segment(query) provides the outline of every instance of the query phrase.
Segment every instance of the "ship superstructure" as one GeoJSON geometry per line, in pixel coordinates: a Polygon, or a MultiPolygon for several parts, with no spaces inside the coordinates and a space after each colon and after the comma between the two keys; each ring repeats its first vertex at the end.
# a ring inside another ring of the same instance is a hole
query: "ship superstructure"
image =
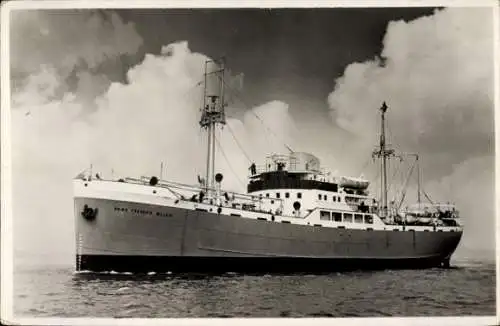
{"type": "Polygon", "coordinates": [[[447,265],[462,236],[462,229],[457,209],[451,204],[423,204],[420,199],[420,178],[417,204],[403,209],[401,203],[389,204],[387,194],[387,160],[397,154],[386,146],[385,125],[386,103],[381,106],[381,130],[379,146],[372,155],[381,161],[381,193],[378,199],[370,195],[368,189],[370,182],[362,178],[339,176],[324,169],[318,158],[309,153],[291,151],[284,155],[271,154],[262,165],[250,164],[247,193],[243,194],[223,190],[223,175],[216,172],[215,129],[225,124],[224,77],[224,63],[209,61],[205,66],[205,85],[200,125],[208,134],[205,176],[195,185],[182,184],[153,177],[106,180],[82,172],[74,181],[76,236],[76,269],[97,271],[108,270],[136,272],[163,271],[178,271],[201,272],[209,271],[230,272],[274,271],[309,272],[328,271],[349,268],[421,268],[447,265]]]}

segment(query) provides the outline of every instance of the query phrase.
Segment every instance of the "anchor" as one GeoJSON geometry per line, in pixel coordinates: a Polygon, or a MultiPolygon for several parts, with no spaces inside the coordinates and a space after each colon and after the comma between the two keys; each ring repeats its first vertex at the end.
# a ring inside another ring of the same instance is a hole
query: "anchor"
{"type": "Polygon", "coordinates": [[[82,212],[81,213],[81,214],[85,219],[90,221],[95,219],[98,213],[98,209],[97,208],[93,209],[91,208],[86,204],[85,204],[82,212]]]}

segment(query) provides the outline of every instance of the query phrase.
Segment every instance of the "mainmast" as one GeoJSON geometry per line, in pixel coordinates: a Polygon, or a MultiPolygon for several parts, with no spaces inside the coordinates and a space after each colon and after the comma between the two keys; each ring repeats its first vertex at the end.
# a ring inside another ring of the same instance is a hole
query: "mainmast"
{"type": "Polygon", "coordinates": [[[388,216],[387,192],[387,160],[389,157],[394,155],[394,150],[387,147],[385,133],[385,114],[387,110],[387,106],[385,102],[384,102],[380,109],[381,113],[381,131],[379,143],[379,148],[372,153],[373,157],[381,158],[381,202],[379,208],[379,215],[384,218],[388,216]]]}
{"type": "Polygon", "coordinates": [[[208,137],[207,146],[206,176],[205,181],[205,189],[208,196],[209,190],[214,188],[214,182],[215,156],[216,152],[215,143],[215,132],[217,124],[224,125],[225,123],[225,116],[224,109],[225,105],[224,100],[224,63],[211,60],[205,61],[204,74],[204,82],[203,105],[201,118],[199,123],[201,127],[206,129],[208,137]]]}

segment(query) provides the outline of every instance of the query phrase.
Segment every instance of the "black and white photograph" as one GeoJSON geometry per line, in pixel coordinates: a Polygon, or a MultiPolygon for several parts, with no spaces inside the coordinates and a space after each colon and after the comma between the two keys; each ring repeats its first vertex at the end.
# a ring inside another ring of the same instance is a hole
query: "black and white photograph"
{"type": "Polygon", "coordinates": [[[498,102],[498,1],[392,1],[289,3],[262,0],[239,4],[213,1],[130,2],[12,1],[2,6],[1,206],[2,244],[2,324],[141,324],[153,322],[163,325],[189,320],[217,324],[253,323],[352,324],[498,325],[496,295],[497,237],[495,115],[498,102]]]}

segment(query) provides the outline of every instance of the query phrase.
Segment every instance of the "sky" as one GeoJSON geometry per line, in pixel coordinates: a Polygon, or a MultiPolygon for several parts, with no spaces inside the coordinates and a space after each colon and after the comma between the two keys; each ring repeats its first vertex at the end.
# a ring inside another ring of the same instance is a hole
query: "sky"
{"type": "MultiPolygon", "coordinates": [[[[225,188],[244,191],[249,162],[262,164],[266,154],[287,152],[285,144],[296,151],[310,152],[321,158],[322,166],[343,175],[377,177],[370,153],[377,144],[379,108],[384,100],[388,105],[389,142],[399,151],[420,154],[424,188],[434,200],[455,202],[462,213],[466,229],[457,256],[491,256],[494,248],[494,220],[493,13],[489,8],[339,8],[329,9],[77,10],[55,10],[19,11],[11,13],[10,38],[14,239],[15,253],[28,254],[31,262],[52,261],[72,262],[74,251],[73,211],[71,179],[91,164],[105,176],[158,175],[161,161],[165,163],[164,177],[171,180],[193,183],[204,170],[205,136],[198,126],[203,64],[206,59],[226,58],[228,85],[227,126],[218,133],[218,171],[223,172],[225,188]]],[[[393,164],[394,196],[411,162],[393,164]]]]}

